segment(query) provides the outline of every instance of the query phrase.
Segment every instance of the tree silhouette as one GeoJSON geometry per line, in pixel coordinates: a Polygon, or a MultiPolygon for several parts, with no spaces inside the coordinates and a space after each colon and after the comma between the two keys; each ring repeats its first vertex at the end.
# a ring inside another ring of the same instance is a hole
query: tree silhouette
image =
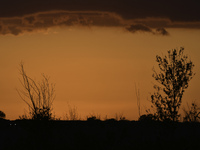
{"type": "Polygon", "coordinates": [[[22,84],[23,90],[17,90],[19,95],[22,99],[29,107],[30,113],[30,117],[35,120],[48,120],[52,119],[52,112],[51,114],[52,109],[52,105],[53,101],[55,98],[55,85],[49,83],[49,77],[44,75],[41,76],[43,77],[41,81],[37,83],[33,79],[28,76],[27,75],[24,69],[24,67],[23,63],[20,63],[20,73],[22,77],[22,80],[20,80],[21,84],[22,84]]]}
{"type": "Polygon", "coordinates": [[[5,119],[6,115],[5,114],[3,111],[0,111],[0,118],[5,119]]]}
{"type": "Polygon", "coordinates": [[[192,79],[194,75],[193,70],[194,65],[189,59],[188,61],[188,56],[183,54],[184,50],[181,46],[180,50],[175,49],[171,50],[168,51],[168,55],[163,57],[157,55],[156,58],[157,63],[160,70],[161,71],[157,72],[153,69],[154,72],[153,76],[158,83],[162,86],[154,85],[154,89],[157,91],[151,96],[152,107],[156,108],[156,113],[153,115],[155,115],[157,120],[163,121],[167,120],[172,121],[178,121],[180,116],[180,114],[178,113],[180,106],[182,102],[182,97],[184,92],[188,87],[188,82],[192,79]]]}

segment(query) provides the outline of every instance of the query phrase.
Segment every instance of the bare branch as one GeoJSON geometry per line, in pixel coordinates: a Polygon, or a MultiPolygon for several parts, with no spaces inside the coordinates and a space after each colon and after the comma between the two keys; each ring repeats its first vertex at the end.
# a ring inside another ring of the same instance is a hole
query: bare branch
{"type": "Polygon", "coordinates": [[[29,113],[32,115],[32,119],[51,119],[52,104],[54,99],[55,99],[55,85],[49,83],[49,77],[48,77],[43,74],[42,76],[43,78],[41,82],[36,83],[32,78],[28,77],[24,69],[24,67],[23,63],[20,63],[20,74],[22,78],[22,80],[20,80],[20,82],[23,88],[23,90],[17,90],[18,93],[20,97],[29,107],[31,112],[29,113]]]}

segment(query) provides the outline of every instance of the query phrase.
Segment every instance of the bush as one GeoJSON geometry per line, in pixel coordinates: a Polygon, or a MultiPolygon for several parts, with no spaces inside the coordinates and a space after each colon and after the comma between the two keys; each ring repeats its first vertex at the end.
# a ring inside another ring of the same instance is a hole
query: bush
{"type": "Polygon", "coordinates": [[[191,106],[190,108],[188,104],[187,107],[188,105],[188,109],[183,108],[184,114],[183,121],[194,122],[199,122],[200,120],[200,107],[197,106],[196,102],[192,102],[191,106]]]}
{"type": "Polygon", "coordinates": [[[5,119],[6,118],[6,114],[2,111],[0,111],[0,117],[1,119],[5,119]]]}

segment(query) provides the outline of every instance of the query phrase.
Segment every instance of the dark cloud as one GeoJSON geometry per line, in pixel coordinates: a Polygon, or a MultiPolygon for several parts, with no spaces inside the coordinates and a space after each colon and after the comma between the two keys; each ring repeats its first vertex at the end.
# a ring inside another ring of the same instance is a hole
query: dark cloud
{"type": "Polygon", "coordinates": [[[165,31],[167,30],[163,28],[159,28],[155,30],[157,31],[154,33],[159,34],[166,36],[164,35],[169,35],[168,31],[165,31]]]}
{"type": "Polygon", "coordinates": [[[167,28],[196,28],[200,29],[200,8],[199,10],[200,3],[196,0],[169,0],[167,1],[155,0],[100,0],[40,0],[5,0],[0,2],[0,34],[12,34],[17,35],[24,32],[29,32],[37,30],[44,30],[56,26],[72,26],[76,25],[87,26],[106,26],[111,27],[116,26],[120,26],[133,33],[138,31],[143,32],[147,32],[155,34],[168,35],[167,28]]]}
{"type": "Polygon", "coordinates": [[[148,27],[144,25],[140,24],[134,24],[136,25],[131,25],[125,29],[133,33],[141,31],[142,32],[152,32],[151,28],[148,27]]]}
{"type": "Polygon", "coordinates": [[[5,0],[0,2],[0,17],[5,17],[22,16],[39,12],[43,12],[55,10],[76,11],[104,11],[117,13],[126,19],[131,19],[151,17],[160,17],[158,18],[166,17],[173,21],[200,21],[200,8],[199,10],[200,2],[197,0],[169,0],[165,1],[159,0],[28,0],[30,1],[24,0],[5,0]]]}
{"type": "Polygon", "coordinates": [[[83,11],[85,12],[61,11],[52,11],[50,12],[45,12],[33,14],[21,17],[7,18],[1,18],[0,23],[1,27],[0,34],[10,34],[17,35],[21,33],[34,31],[39,30],[45,30],[51,27],[62,26],[67,26],[65,27],[72,26],[102,26],[111,27],[122,26],[123,28],[123,22],[122,18],[117,15],[112,13],[102,12],[89,12],[83,11]]]}
{"type": "Polygon", "coordinates": [[[147,32],[151,33],[155,35],[160,35],[167,36],[169,35],[168,31],[164,28],[161,28],[153,29],[145,25],[141,24],[133,24],[135,25],[130,25],[130,26],[125,28],[126,30],[133,33],[138,32],[147,32]]]}

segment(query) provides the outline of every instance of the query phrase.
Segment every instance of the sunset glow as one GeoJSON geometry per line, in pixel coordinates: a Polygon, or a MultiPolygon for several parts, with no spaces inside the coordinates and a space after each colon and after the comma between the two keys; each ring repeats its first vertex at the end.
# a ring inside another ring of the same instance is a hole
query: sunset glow
{"type": "MultiPolygon", "coordinates": [[[[100,6],[94,5],[94,9],[83,7],[79,5],[71,7],[61,8],[63,1],[59,0],[53,9],[54,4],[44,7],[43,3],[37,10],[36,8],[29,12],[23,10],[16,14],[11,12],[4,16],[0,14],[0,66],[1,70],[0,77],[0,109],[6,113],[6,118],[11,119],[16,119],[26,111],[28,111],[28,107],[20,98],[16,90],[22,88],[20,84],[19,63],[23,60],[25,69],[28,75],[37,81],[41,79],[42,72],[50,77],[50,81],[56,84],[56,98],[53,104],[53,110],[57,117],[62,117],[68,110],[68,103],[72,106],[76,106],[83,120],[88,115],[93,113],[100,114],[103,119],[105,116],[114,117],[116,113],[122,113],[129,119],[134,120],[138,120],[138,114],[137,101],[135,91],[135,83],[140,90],[142,113],[150,106],[150,95],[153,91],[153,84],[156,83],[152,77],[152,68],[157,66],[155,59],[156,55],[166,55],[168,50],[184,46],[185,52],[194,63],[196,74],[189,84],[189,87],[184,94],[182,106],[189,102],[196,100],[198,102],[200,99],[199,91],[200,79],[200,29],[200,24],[199,15],[191,17],[185,18],[178,14],[173,19],[167,11],[160,16],[152,13],[149,17],[145,11],[140,16],[128,15],[123,11],[117,11],[118,9],[106,9],[100,6]]],[[[0,9],[4,14],[5,11],[0,9]]],[[[37,1],[32,4],[37,4],[37,1]]]]}

